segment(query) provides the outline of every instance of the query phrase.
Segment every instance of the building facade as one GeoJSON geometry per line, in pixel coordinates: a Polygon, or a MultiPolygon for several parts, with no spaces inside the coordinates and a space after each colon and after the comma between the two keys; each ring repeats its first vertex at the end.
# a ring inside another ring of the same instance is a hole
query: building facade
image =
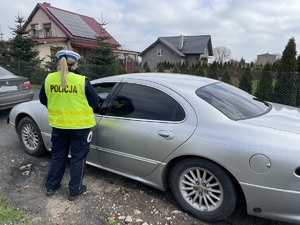
{"type": "Polygon", "coordinates": [[[256,65],[260,65],[264,66],[265,64],[269,62],[269,63],[273,64],[276,61],[277,55],[273,54],[266,53],[266,54],[257,55],[257,58],[256,65]]]}
{"type": "MultiPolygon", "coordinates": [[[[38,3],[24,24],[26,30],[31,30],[31,36],[33,36],[38,43],[35,47],[39,53],[39,58],[43,59],[43,63],[51,61],[51,55],[55,54],[58,50],[63,49],[74,51],[87,58],[91,53],[91,49],[98,47],[97,41],[97,37],[101,36],[109,38],[106,41],[111,45],[116,55],[123,54],[126,63],[129,55],[133,55],[133,57],[137,62],[139,52],[122,50],[121,51],[119,42],[112,37],[94,18],[71,12],[51,6],[51,4],[45,2],[43,3],[38,3]]],[[[127,65],[125,62],[125,67],[127,70],[127,65]]]]}
{"type": "Polygon", "coordinates": [[[187,36],[179,35],[181,36],[169,37],[160,37],[152,44],[143,51],[141,53],[142,59],[142,63],[147,62],[151,70],[156,69],[157,65],[162,62],[178,63],[182,64],[187,62],[187,60],[189,64],[200,62],[207,63],[210,56],[213,56],[213,51],[211,39],[210,35],[191,36],[187,36]]]}

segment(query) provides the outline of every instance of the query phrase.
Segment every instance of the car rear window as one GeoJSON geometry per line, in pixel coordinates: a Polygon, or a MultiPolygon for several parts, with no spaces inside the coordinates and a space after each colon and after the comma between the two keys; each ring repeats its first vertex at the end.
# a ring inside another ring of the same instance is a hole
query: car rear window
{"type": "Polygon", "coordinates": [[[204,100],[216,108],[224,114],[230,119],[235,120],[247,119],[259,116],[269,111],[270,109],[270,104],[260,101],[253,96],[233,86],[229,85],[225,83],[216,83],[198,89],[196,92],[197,95],[204,100]]]}
{"type": "Polygon", "coordinates": [[[4,68],[0,66],[0,77],[5,77],[3,76],[11,75],[16,76],[14,74],[4,68]]]}

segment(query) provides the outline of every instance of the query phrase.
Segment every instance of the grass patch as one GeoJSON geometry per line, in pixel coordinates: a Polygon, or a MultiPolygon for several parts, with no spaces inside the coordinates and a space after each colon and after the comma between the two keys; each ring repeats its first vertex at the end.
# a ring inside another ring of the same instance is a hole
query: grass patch
{"type": "Polygon", "coordinates": [[[26,213],[20,210],[18,210],[11,206],[8,200],[0,196],[0,224],[6,224],[25,225],[31,225],[28,220],[27,215],[26,213]]]}
{"type": "Polygon", "coordinates": [[[39,88],[39,90],[42,86],[43,85],[37,84],[31,84],[31,88],[39,88]]]}

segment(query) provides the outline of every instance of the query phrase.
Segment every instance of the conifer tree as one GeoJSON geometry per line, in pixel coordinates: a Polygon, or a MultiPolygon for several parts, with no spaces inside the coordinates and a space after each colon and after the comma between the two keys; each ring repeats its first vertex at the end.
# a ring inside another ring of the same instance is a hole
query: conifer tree
{"type": "Polygon", "coordinates": [[[105,75],[107,76],[111,76],[121,74],[125,74],[127,73],[126,69],[125,69],[120,61],[116,60],[114,63],[109,66],[108,70],[107,70],[105,75]]]}
{"type": "Polygon", "coordinates": [[[32,62],[39,63],[40,61],[38,58],[39,52],[33,47],[38,44],[37,43],[30,35],[29,36],[30,30],[26,30],[24,26],[23,25],[25,21],[24,17],[18,15],[15,20],[16,24],[15,28],[10,28],[12,31],[14,36],[12,40],[10,42],[9,50],[7,50],[6,55],[8,60],[15,61],[32,62]]]}
{"type": "Polygon", "coordinates": [[[7,52],[9,45],[8,47],[8,42],[5,41],[1,39],[0,42],[0,61],[7,61],[7,60],[6,56],[7,52]]]}
{"type": "Polygon", "coordinates": [[[229,84],[232,84],[231,78],[229,70],[226,70],[221,80],[222,81],[229,84]]]}
{"type": "Polygon", "coordinates": [[[239,88],[251,94],[252,92],[252,77],[251,70],[249,66],[247,66],[244,70],[242,74],[241,79],[239,86],[239,88]]]}
{"type": "Polygon", "coordinates": [[[204,68],[202,64],[199,64],[198,69],[197,67],[196,74],[194,75],[205,77],[205,73],[204,68]]]}
{"type": "Polygon", "coordinates": [[[296,82],[297,86],[296,84],[297,91],[296,104],[297,108],[298,107],[300,106],[300,54],[297,59],[298,68],[298,72],[296,82]]]}
{"type": "Polygon", "coordinates": [[[147,60],[143,65],[143,68],[145,71],[148,66],[149,68],[148,62],[147,64],[147,60]]]}
{"type": "Polygon", "coordinates": [[[298,71],[298,66],[296,56],[297,52],[296,51],[296,45],[294,37],[290,38],[283,52],[282,57],[278,66],[278,70],[277,79],[274,90],[274,97],[273,101],[284,104],[291,105],[296,105],[296,91],[295,82],[296,78],[294,72],[298,71]]]}
{"type": "Polygon", "coordinates": [[[147,64],[145,70],[145,72],[148,72],[146,73],[151,72],[150,66],[147,64]]]}
{"type": "Polygon", "coordinates": [[[261,77],[259,81],[255,95],[256,97],[262,100],[270,101],[272,96],[273,88],[272,84],[273,82],[272,69],[272,65],[269,63],[268,63],[264,66],[261,77]]]}
{"type": "Polygon", "coordinates": [[[187,66],[184,71],[184,74],[190,74],[191,75],[192,74],[191,70],[189,66],[187,66]]]}
{"type": "Polygon", "coordinates": [[[6,61],[9,61],[10,67],[9,65],[9,70],[14,73],[18,75],[27,77],[32,83],[33,81],[30,77],[37,76],[35,77],[41,76],[41,79],[45,78],[42,70],[41,72],[40,63],[42,60],[38,59],[39,52],[34,48],[37,44],[37,43],[30,34],[30,30],[28,30],[23,26],[25,21],[24,17],[17,15],[15,22],[16,23],[14,28],[10,28],[13,34],[13,38],[8,42],[8,48],[4,52],[6,61]]]}
{"type": "Polygon", "coordinates": [[[160,72],[164,73],[164,67],[162,63],[160,63],[158,67],[158,72],[160,72]]]}
{"type": "MultiPolygon", "coordinates": [[[[108,24],[103,22],[104,23],[99,24],[101,28],[100,32],[100,36],[96,37],[98,46],[92,49],[92,53],[89,59],[88,58],[89,63],[93,65],[92,69],[94,74],[95,74],[99,77],[103,77],[106,72],[110,67],[117,60],[115,55],[113,53],[113,47],[110,43],[109,41],[111,37],[106,35],[106,31],[104,27],[108,24]]],[[[97,78],[97,77],[92,77],[94,78],[92,79],[97,78]]]]}
{"type": "Polygon", "coordinates": [[[208,73],[207,77],[218,80],[219,74],[218,76],[219,72],[218,63],[217,61],[214,61],[209,67],[208,73]]]}
{"type": "Polygon", "coordinates": [[[243,68],[246,64],[245,59],[243,57],[240,59],[240,63],[243,68]]]}
{"type": "Polygon", "coordinates": [[[179,73],[180,72],[178,67],[177,66],[176,64],[173,69],[172,73],[179,73]]]}

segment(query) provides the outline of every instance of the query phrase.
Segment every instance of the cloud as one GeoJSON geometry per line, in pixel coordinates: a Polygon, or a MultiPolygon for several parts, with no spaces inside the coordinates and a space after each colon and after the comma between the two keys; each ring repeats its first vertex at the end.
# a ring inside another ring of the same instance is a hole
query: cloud
{"type": "MultiPolygon", "coordinates": [[[[247,62],[252,61],[259,54],[268,53],[282,53],[290,37],[295,37],[296,42],[300,43],[300,5],[300,1],[288,0],[275,0],[271,1],[265,0],[190,0],[186,1],[178,0],[169,1],[157,0],[68,0],[62,1],[58,0],[48,0],[52,6],[85,15],[95,18],[99,22],[107,22],[106,30],[122,45],[124,49],[136,51],[143,51],[159,37],[163,36],[192,35],[198,35],[209,34],[212,38],[213,47],[224,46],[231,49],[232,54],[232,58],[239,60],[242,56],[247,62]]],[[[0,24],[3,32],[6,39],[12,36],[8,26],[14,27],[14,20],[18,13],[18,9],[22,11],[22,15],[27,18],[36,5],[37,1],[29,0],[25,1],[19,0],[12,0],[1,3],[0,24]]],[[[299,50],[300,45],[296,44],[299,50]]]]}

